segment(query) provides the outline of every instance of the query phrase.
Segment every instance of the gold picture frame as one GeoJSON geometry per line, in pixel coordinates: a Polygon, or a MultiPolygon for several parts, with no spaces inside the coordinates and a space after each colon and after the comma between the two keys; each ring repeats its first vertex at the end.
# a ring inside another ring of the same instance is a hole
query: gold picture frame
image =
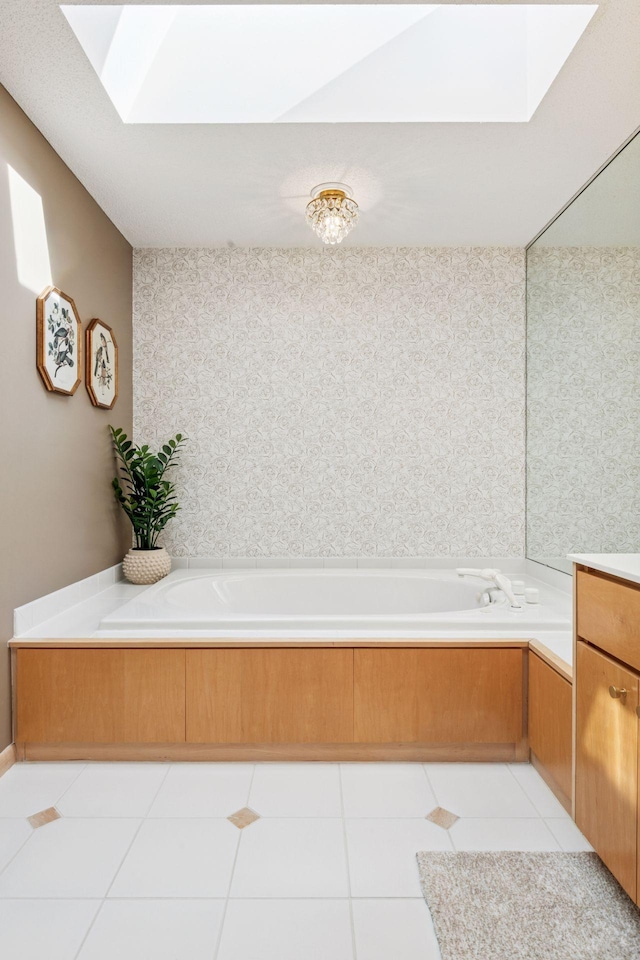
{"type": "Polygon", "coordinates": [[[85,385],[93,406],[104,409],[112,409],[118,397],[118,346],[112,328],[99,318],[93,318],[87,326],[85,333],[85,385]]]}
{"type": "Polygon", "coordinates": [[[37,368],[47,390],[69,396],[75,393],[81,381],[82,359],[82,324],[74,300],[55,286],[48,286],[36,300],[36,358],[37,368]]]}

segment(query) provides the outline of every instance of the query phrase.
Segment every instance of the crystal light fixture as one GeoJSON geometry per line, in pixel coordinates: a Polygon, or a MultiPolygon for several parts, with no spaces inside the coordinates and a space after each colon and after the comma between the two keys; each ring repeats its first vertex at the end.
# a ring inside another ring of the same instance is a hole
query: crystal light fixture
{"type": "Polygon", "coordinates": [[[306,207],[306,219],[309,225],[325,244],[336,245],[344,239],[357,223],[359,214],[357,203],[350,196],[351,188],[344,183],[331,182],[318,185],[311,192],[312,201],[306,207]]]}

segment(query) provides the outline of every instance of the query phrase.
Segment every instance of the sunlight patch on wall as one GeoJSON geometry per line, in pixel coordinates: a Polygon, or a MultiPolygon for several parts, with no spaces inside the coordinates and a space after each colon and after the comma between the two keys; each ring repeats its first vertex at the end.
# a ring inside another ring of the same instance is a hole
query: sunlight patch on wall
{"type": "Polygon", "coordinates": [[[52,278],[42,198],[33,187],[22,178],[11,166],[7,165],[15,251],[18,281],[23,286],[39,295],[45,287],[52,283],[52,278]]]}

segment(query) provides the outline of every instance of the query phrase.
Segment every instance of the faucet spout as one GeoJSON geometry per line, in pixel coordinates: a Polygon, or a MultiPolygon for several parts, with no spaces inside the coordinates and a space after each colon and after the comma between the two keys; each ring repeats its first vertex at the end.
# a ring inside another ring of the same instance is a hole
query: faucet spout
{"type": "Polygon", "coordinates": [[[521,605],[515,595],[509,578],[496,569],[490,568],[479,569],[469,568],[457,568],[456,573],[460,576],[475,576],[488,581],[494,583],[496,587],[502,591],[508,600],[512,609],[521,609],[521,605]]]}

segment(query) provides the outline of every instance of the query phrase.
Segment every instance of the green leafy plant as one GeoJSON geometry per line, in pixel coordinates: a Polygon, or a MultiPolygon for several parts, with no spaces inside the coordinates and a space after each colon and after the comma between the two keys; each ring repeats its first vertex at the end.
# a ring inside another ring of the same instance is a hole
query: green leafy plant
{"type": "Polygon", "coordinates": [[[158,453],[152,453],[147,445],[139,446],[133,443],[122,429],[109,426],[118,460],[119,474],[111,481],[116,498],[131,521],[137,549],[156,549],[158,538],[168,521],[174,518],[180,508],[177,502],[174,484],[164,478],[166,471],[176,463],[186,438],[180,433],[166,443],[158,453]]]}

